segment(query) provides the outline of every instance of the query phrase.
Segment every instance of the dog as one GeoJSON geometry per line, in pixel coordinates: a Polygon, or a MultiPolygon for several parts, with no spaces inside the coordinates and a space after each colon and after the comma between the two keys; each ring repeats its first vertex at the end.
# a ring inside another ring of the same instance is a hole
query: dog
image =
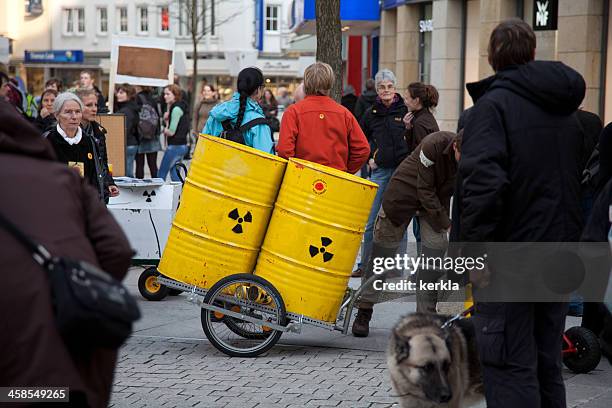
{"type": "Polygon", "coordinates": [[[459,319],[442,328],[451,317],[433,314],[415,313],[402,318],[393,329],[387,352],[387,362],[393,387],[402,408],[459,408],[470,407],[482,401],[484,397],[484,390],[481,374],[481,369],[476,346],[475,329],[470,319],[459,319]]]}

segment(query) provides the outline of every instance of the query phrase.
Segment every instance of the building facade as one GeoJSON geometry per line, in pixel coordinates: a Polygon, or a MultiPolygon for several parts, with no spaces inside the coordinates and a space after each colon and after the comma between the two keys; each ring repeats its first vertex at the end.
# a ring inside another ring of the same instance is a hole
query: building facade
{"type": "MultiPolygon", "coordinates": [[[[197,35],[198,79],[218,86],[223,95],[229,94],[236,76],[235,65],[229,61],[238,53],[243,59],[262,69],[270,87],[297,83],[305,67],[315,58],[286,52],[292,35],[289,28],[290,0],[94,0],[46,0],[41,3],[48,29],[43,33],[30,33],[29,42],[22,43],[22,38],[14,38],[11,65],[18,66],[27,73],[28,81],[37,85],[50,77],[60,77],[68,86],[73,83],[82,69],[92,70],[102,91],[107,94],[112,36],[163,38],[174,38],[176,42],[175,55],[175,72],[181,76],[183,85],[187,86],[187,78],[193,75],[193,57],[194,53],[193,34],[197,35]],[[196,15],[197,29],[192,29],[192,15],[196,15]],[[66,51],[71,58],[65,58],[66,51]]],[[[13,11],[19,2],[23,10],[23,0],[8,0],[16,6],[9,11],[7,20],[21,22],[25,17],[13,11]]]]}
{"type": "Polygon", "coordinates": [[[380,66],[394,70],[403,89],[413,80],[430,83],[438,88],[440,95],[440,103],[435,113],[442,129],[455,131],[458,118],[462,110],[472,105],[471,99],[465,90],[465,84],[481,79],[493,73],[487,61],[487,45],[491,31],[500,22],[511,17],[518,17],[535,27],[537,40],[536,59],[547,60],[560,60],[580,72],[584,77],[587,84],[587,93],[583,105],[583,109],[599,114],[606,123],[612,120],[612,52],[608,52],[612,34],[609,22],[611,4],[609,0],[437,0],[430,1],[409,0],[383,0],[382,5],[380,39],[380,66]]]}

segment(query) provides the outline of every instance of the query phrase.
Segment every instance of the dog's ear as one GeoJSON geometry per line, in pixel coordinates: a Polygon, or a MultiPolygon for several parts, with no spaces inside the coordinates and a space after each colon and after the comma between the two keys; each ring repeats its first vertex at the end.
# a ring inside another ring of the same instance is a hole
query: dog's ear
{"type": "Polygon", "coordinates": [[[396,360],[398,363],[410,357],[410,344],[409,344],[411,337],[404,337],[398,334],[396,330],[392,333],[394,337],[396,360]]]}

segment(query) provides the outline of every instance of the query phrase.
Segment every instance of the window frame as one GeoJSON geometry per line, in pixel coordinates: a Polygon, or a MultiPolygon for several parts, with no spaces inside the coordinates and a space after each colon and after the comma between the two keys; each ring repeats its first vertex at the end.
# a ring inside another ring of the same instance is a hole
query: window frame
{"type": "Polygon", "coordinates": [[[144,4],[140,5],[137,5],[136,9],[137,11],[137,33],[140,35],[149,35],[150,26],[149,22],[150,20],[149,16],[150,16],[148,5],[144,4]],[[143,10],[145,13],[144,17],[145,17],[144,21],[146,24],[146,30],[142,30],[143,24],[143,10]]]}
{"type": "Polygon", "coordinates": [[[96,8],[96,34],[99,36],[107,36],[108,34],[108,25],[109,21],[108,16],[108,7],[106,6],[99,6],[97,7],[96,8]],[[103,19],[101,13],[103,9],[105,12],[105,31],[102,31],[102,26],[101,28],[103,19]]]}
{"type": "Polygon", "coordinates": [[[264,31],[267,33],[280,33],[281,29],[280,14],[281,16],[281,4],[266,4],[265,8],[264,21],[264,31]],[[269,10],[274,10],[275,13],[268,14],[269,10]],[[271,28],[268,29],[269,23],[271,28]]]}
{"type": "Polygon", "coordinates": [[[123,5],[121,6],[117,6],[116,9],[116,32],[119,34],[128,34],[129,32],[129,12],[128,7],[127,5],[123,5]],[[122,30],[122,17],[121,15],[123,10],[125,10],[125,30],[122,30]]]}
{"type": "Polygon", "coordinates": [[[86,17],[85,8],[83,7],[77,7],[73,9],[76,11],[76,17],[74,20],[74,24],[75,26],[73,31],[76,36],[84,36],[86,32],[86,17]],[[81,31],[80,29],[81,17],[82,15],[82,26],[83,30],[81,31]]]}
{"type": "Polygon", "coordinates": [[[157,30],[159,35],[165,36],[169,36],[170,34],[172,25],[171,20],[170,7],[169,3],[164,5],[158,5],[157,8],[158,19],[157,23],[157,30]],[[163,10],[165,9],[168,15],[168,26],[167,30],[163,30],[163,10]]]}
{"type": "Polygon", "coordinates": [[[74,36],[74,17],[73,8],[62,8],[62,34],[65,36],[74,36]]]}

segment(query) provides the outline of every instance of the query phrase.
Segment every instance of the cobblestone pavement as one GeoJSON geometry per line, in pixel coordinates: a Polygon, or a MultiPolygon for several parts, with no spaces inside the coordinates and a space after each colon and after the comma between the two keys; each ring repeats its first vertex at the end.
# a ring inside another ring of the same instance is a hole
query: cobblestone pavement
{"type": "MultiPolygon", "coordinates": [[[[370,407],[393,407],[395,401],[388,377],[384,352],[391,328],[401,315],[414,310],[414,303],[406,301],[379,305],[375,310],[369,338],[361,339],[306,326],[301,334],[284,334],[277,345],[264,355],[253,359],[230,358],[219,352],[206,340],[202,331],[198,309],[185,301],[186,295],[170,297],[160,302],[146,302],[138,295],[136,284],[140,269],[132,269],[126,282],[131,291],[138,297],[143,317],[136,327],[134,335],[121,350],[115,378],[111,407],[225,407],[256,408],[339,407],[353,408],[370,407]]],[[[564,368],[569,408],[612,408],[612,367],[603,360],[595,371],[584,375],[574,375],[564,368]]],[[[579,319],[568,318],[567,327],[579,324],[579,319]]]]}
{"type": "Polygon", "coordinates": [[[277,346],[267,353],[255,359],[229,358],[217,351],[207,341],[175,340],[148,338],[133,338],[123,350],[118,366],[111,406],[122,407],[234,407],[238,408],[311,407],[344,407],[348,408],[375,407],[383,408],[392,406],[395,400],[391,396],[391,389],[388,378],[384,353],[297,346],[277,346]]]}

